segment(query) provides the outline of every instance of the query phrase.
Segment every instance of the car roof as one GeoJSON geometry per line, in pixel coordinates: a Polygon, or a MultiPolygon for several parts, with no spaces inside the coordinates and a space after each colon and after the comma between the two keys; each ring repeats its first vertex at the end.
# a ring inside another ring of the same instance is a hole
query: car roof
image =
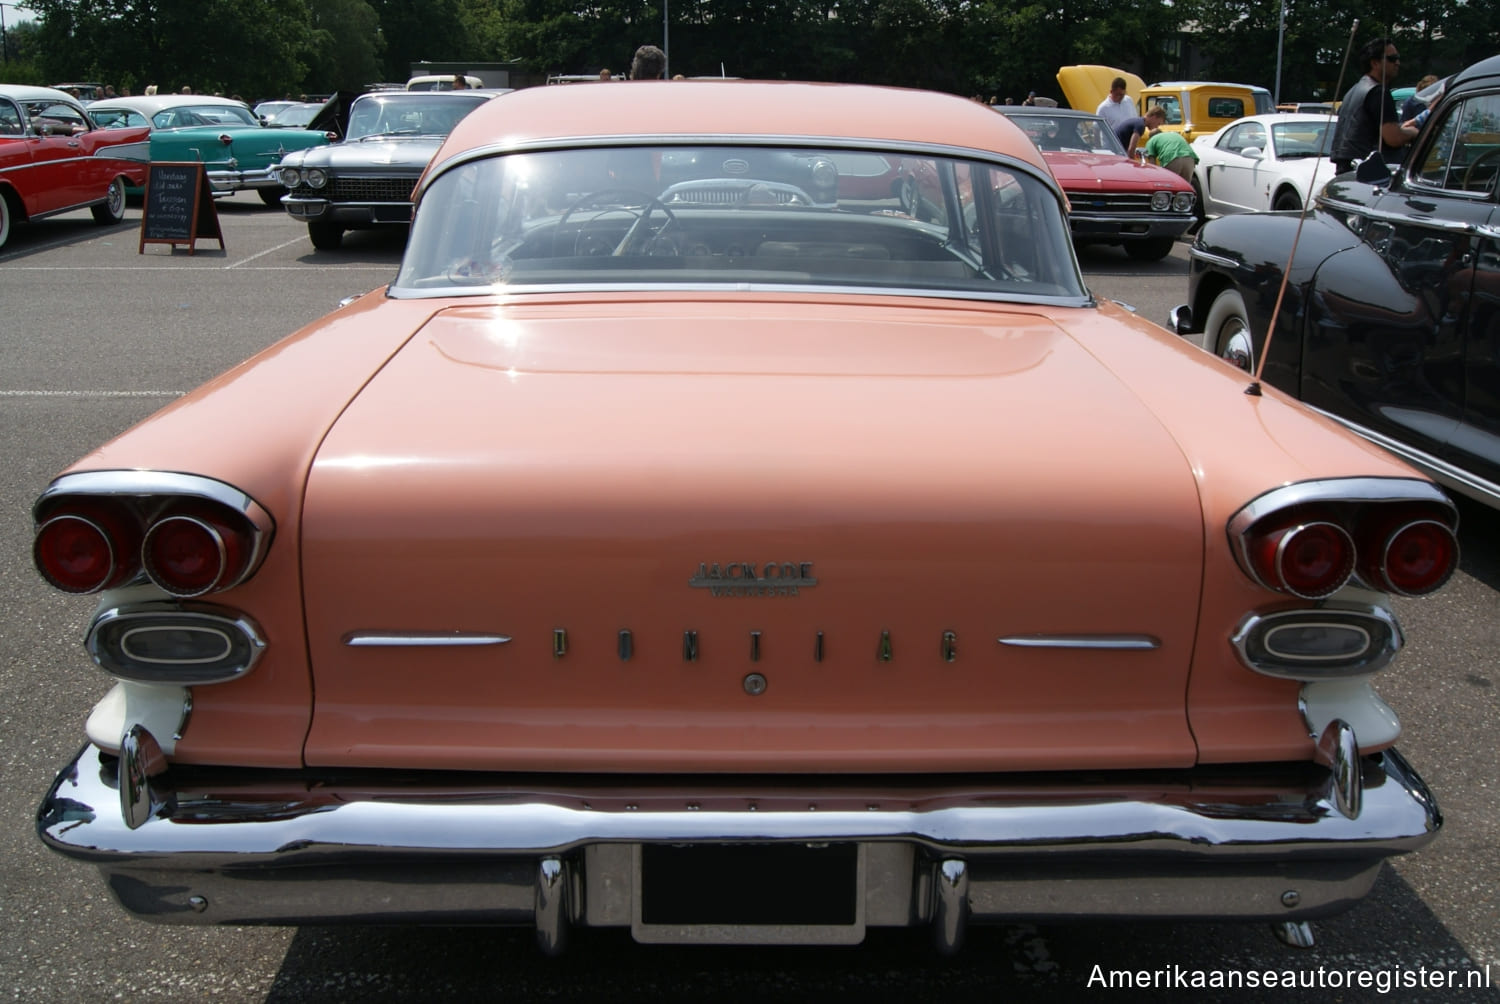
{"type": "Polygon", "coordinates": [[[633,81],[621,87],[535,87],[519,90],[474,111],[459,124],[433,162],[433,169],[473,148],[500,149],[600,141],[614,136],[634,142],[716,142],[752,138],[766,142],[824,140],[868,141],[876,148],[898,143],[920,147],[943,146],[1001,153],[1028,163],[1045,175],[1048,170],[1035,146],[1015,124],[973,100],[929,91],[847,84],[726,80],[694,81],[633,81]]]}
{"type": "Polygon", "coordinates": [[[1449,88],[1480,78],[1500,75],[1500,56],[1493,56],[1475,63],[1456,74],[1449,81],[1449,88]]]}
{"type": "Polygon", "coordinates": [[[8,97],[16,101],[39,101],[44,100],[72,104],[77,104],[77,100],[65,92],[54,88],[25,85],[0,84],[0,96],[8,97]]]}
{"type": "Polygon", "coordinates": [[[212,106],[250,108],[245,102],[232,99],[205,95],[179,94],[119,97],[94,102],[89,108],[97,110],[128,109],[138,111],[149,117],[164,109],[185,106],[212,106]]]}
{"type": "Polygon", "coordinates": [[[1337,117],[1324,113],[1270,112],[1241,117],[1225,125],[1223,130],[1247,122],[1253,122],[1265,124],[1303,124],[1322,125],[1337,121],[1337,117]]]}

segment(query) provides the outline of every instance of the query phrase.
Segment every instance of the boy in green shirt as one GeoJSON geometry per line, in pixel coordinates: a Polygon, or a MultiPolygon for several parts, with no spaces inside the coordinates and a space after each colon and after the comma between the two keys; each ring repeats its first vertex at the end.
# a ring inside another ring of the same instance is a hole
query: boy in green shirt
{"type": "Polygon", "coordinates": [[[1184,137],[1179,132],[1169,132],[1162,129],[1166,119],[1166,113],[1162,106],[1158,105],[1148,110],[1144,117],[1151,134],[1141,147],[1148,157],[1190,182],[1198,160],[1197,155],[1184,137]]]}

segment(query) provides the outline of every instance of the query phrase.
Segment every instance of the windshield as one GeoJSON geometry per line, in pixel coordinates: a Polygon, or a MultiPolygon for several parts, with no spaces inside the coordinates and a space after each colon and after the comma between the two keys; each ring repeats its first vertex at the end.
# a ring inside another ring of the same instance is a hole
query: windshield
{"type": "Polygon", "coordinates": [[[1040,150],[1056,152],[1110,154],[1124,157],[1125,152],[1114,132],[1102,118],[1073,116],[1021,114],[1010,116],[1040,150]]]}
{"type": "Polygon", "coordinates": [[[636,146],[497,155],[461,164],[438,176],[423,193],[395,291],[419,295],[500,286],[694,284],[841,286],[982,296],[1084,297],[1061,203],[1051,189],[1026,170],[1002,164],[906,152],[754,146],[636,146]]]}
{"type": "Polygon", "coordinates": [[[273,127],[292,128],[306,127],[324,106],[317,103],[294,104],[277,112],[269,117],[266,124],[273,127]]]}
{"type": "Polygon", "coordinates": [[[449,92],[396,92],[362,97],[354,103],[349,119],[347,139],[353,141],[378,136],[447,136],[461,119],[486,99],[483,95],[466,95],[449,92]]]}

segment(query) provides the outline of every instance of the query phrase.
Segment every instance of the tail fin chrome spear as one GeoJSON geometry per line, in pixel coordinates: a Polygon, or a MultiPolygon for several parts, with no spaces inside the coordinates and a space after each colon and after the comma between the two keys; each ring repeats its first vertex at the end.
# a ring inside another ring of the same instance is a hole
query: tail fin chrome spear
{"type": "MultiPolygon", "coordinates": [[[[1285,266],[1283,270],[1280,285],[1261,352],[1250,383],[1245,390],[1246,395],[1260,396],[1262,392],[1262,375],[1283,302],[1303,225],[1314,200],[1310,197],[1303,205],[1285,266]]],[[[1343,92],[1342,85],[1359,22],[1356,18],[1352,23],[1337,83],[1334,92],[1335,98],[1343,92]]],[[[1321,157],[1315,160],[1314,172],[1309,184],[1309,194],[1315,190],[1317,164],[1321,157]]],[[[1334,112],[1331,107],[1328,113],[1329,128],[1333,125],[1334,112]]],[[[1329,157],[1331,162],[1332,151],[1330,138],[1329,157]]]]}

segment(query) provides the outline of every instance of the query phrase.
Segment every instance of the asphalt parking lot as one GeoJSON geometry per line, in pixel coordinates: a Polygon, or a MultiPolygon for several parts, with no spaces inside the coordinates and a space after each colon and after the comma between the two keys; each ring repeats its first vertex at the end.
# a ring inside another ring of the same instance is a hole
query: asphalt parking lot
{"type": "MultiPolygon", "coordinates": [[[[1157,972],[1158,989],[1132,999],[1500,1001],[1500,750],[1500,515],[1464,505],[1463,572],[1438,596],[1398,604],[1409,645],[1380,688],[1407,726],[1401,748],[1433,788],[1446,816],[1445,830],[1429,848],[1386,868],[1371,898],[1347,913],[1315,925],[1319,943],[1306,951],[1283,947],[1263,924],[1024,924],[975,930],[959,958],[939,961],[920,932],[873,932],[864,946],[846,949],[689,949],[634,945],[626,932],[585,932],[561,961],[540,957],[528,931],[436,928],[170,928],[128,919],[94,874],[43,849],[33,831],[34,808],[57,770],[80,746],[84,716],[109,685],[79,645],[92,602],[47,590],[31,567],[30,503],[58,470],[121,430],[334,307],[342,297],[381,286],[394,275],[403,245],[398,233],[350,233],[339,252],[314,252],[303,226],[253,197],[237,196],[217,204],[226,246],[201,241],[195,254],[157,244],[138,250],[140,211],[132,207],[124,225],[97,227],[86,212],[15,230],[0,254],[0,765],[0,997],[29,1001],[455,1001],[502,997],[508,1001],[918,1001],[1074,1000],[1105,991],[1100,975],[1119,970],[1157,972]],[[1184,990],[1180,981],[1268,972],[1311,985],[1296,992],[1277,987],[1184,990]],[[1382,992],[1382,982],[1402,979],[1424,983],[1382,992]]],[[[1158,322],[1186,295],[1186,248],[1159,263],[1137,263],[1115,249],[1087,249],[1080,255],[1092,288],[1158,322]]]]}

